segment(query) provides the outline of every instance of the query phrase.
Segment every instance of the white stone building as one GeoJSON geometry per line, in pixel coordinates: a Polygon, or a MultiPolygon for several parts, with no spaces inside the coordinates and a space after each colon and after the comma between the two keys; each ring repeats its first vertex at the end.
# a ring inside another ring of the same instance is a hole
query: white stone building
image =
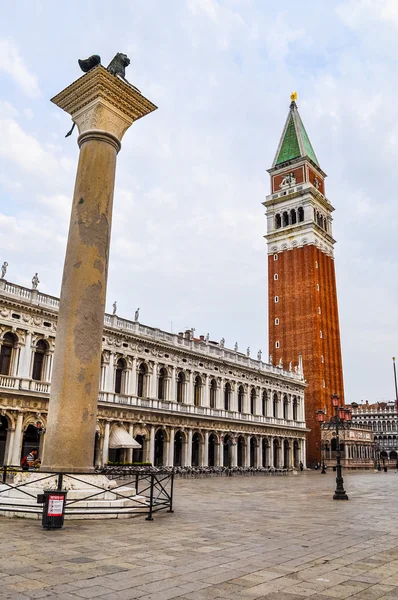
{"type": "Polygon", "coordinates": [[[352,413],[352,420],[356,427],[367,426],[372,429],[375,443],[377,443],[381,459],[392,461],[396,464],[398,456],[398,413],[395,401],[385,402],[380,402],[371,404],[367,401],[363,404],[351,403],[352,413]]]}
{"type": "MultiPolygon", "coordinates": [[[[112,315],[105,314],[97,432],[93,457],[93,464],[100,465],[109,462],[150,462],[156,465],[195,466],[259,466],[292,467],[305,462],[304,379],[299,367],[289,371],[252,358],[204,338],[193,339],[191,332],[172,334],[112,315]],[[139,450],[123,449],[123,439],[129,434],[143,446],[139,450]]],[[[0,463],[19,465],[22,456],[35,446],[42,447],[45,442],[46,418],[57,324],[58,299],[34,289],[28,289],[0,279],[0,463]]]]}

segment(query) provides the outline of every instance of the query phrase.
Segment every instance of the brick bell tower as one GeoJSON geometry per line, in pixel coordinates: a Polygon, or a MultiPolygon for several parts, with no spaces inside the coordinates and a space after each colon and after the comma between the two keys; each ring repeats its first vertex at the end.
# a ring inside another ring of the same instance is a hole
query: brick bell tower
{"type": "Polygon", "coordinates": [[[305,394],[305,413],[307,426],[310,430],[307,439],[307,462],[309,466],[320,461],[320,428],[316,416],[316,410],[326,408],[329,416],[333,414],[331,400],[332,394],[337,393],[344,405],[344,394],[336,283],[333,250],[335,242],[332,235],[332,214],[334,208],[326,197],[324,182],[326,175],[321,168],[299,114],[294,93],[291,97],[290,108],[272,167],[268,171],[271,177],[271,193],[263,204],[266,208],[268,255],[269,325],[269,351],[274,365],[282,364],[285,369],[293,367],[301,354],[304,375],[308,385],[305,394]]]}

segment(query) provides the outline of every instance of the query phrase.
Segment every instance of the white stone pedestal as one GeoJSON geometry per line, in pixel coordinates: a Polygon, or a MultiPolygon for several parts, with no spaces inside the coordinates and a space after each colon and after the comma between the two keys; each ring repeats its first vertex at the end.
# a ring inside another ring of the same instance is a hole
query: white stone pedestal
{"type": "MultiPolygon", "coordinates": [[[[148,505],[145,497],[137,495],[134,487],[120,486],[113,480],[108,479],[105,475],[96,474],[88,475],[77,474],[64,474],[62,489],[67,491],[67,504],[65,515],[65,519],[93,519],[116,518],[128,518],[139,512],[147,512],[148,505]],[[67,506],[71,500],[74,504],[67,506]]],[[[10,488],[7,484],[0,485],[0,516],[41,519],[43,504],[37,504],[37,495],[42,494],[46,490],[57,490],[58,475],[49,473],[31,472],[25,472],[16,474],[10,488]]]]}

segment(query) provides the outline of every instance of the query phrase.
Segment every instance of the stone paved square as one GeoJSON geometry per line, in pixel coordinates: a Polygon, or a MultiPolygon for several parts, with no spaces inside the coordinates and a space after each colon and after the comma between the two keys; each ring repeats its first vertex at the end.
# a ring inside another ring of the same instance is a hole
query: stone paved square
{"type": "Polygon", "coordinates": [[[44,531],[37,521],[0,518],[0,599],[24,600],[36,598],[126,600],[138,598],[142,600],[204,600],[222,599],[253,600],[262,598],[284,600],[350,598],[361,600],[398,599],[398,510],[396,499],[398,476],[397,472],[379,473],[359,472],[344,475],[346,491],[351,499],[347,502],[333,502],[334,473],[323,476],[318,472],[307,472],[293,476],[245,476],[228,478],[178,479],[175,484],[175,514],[156,514],[153,523],[141,517],[128,520],[66,521],[63,531],[44,531]]]}

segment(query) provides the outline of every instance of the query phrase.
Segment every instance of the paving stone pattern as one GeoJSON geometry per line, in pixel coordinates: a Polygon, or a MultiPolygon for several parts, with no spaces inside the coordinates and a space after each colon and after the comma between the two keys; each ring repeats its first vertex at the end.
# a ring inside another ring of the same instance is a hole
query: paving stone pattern
{"type": "Polygon", "coordinates": [[[17,519],[0,518],[0,599],[26,600],[37,598],[123,600],[138,599],[145,600],[207,600],[219,599],[252,600],[264,598],[282,600],[354,598],[358,600],[398,599],[398,510],[397,501],[398,473],[356,473],[344,476],[349,502],[333,502],[334,477],[332,471],[323,477],[318,471],[283,477],[244,477],[176,480],[175,489],[175,514],[156,514],[154,522],[146,522],[143,517],[128,520],[66,521],[64,530],[43,531],[39,522],[17,519]]]}

